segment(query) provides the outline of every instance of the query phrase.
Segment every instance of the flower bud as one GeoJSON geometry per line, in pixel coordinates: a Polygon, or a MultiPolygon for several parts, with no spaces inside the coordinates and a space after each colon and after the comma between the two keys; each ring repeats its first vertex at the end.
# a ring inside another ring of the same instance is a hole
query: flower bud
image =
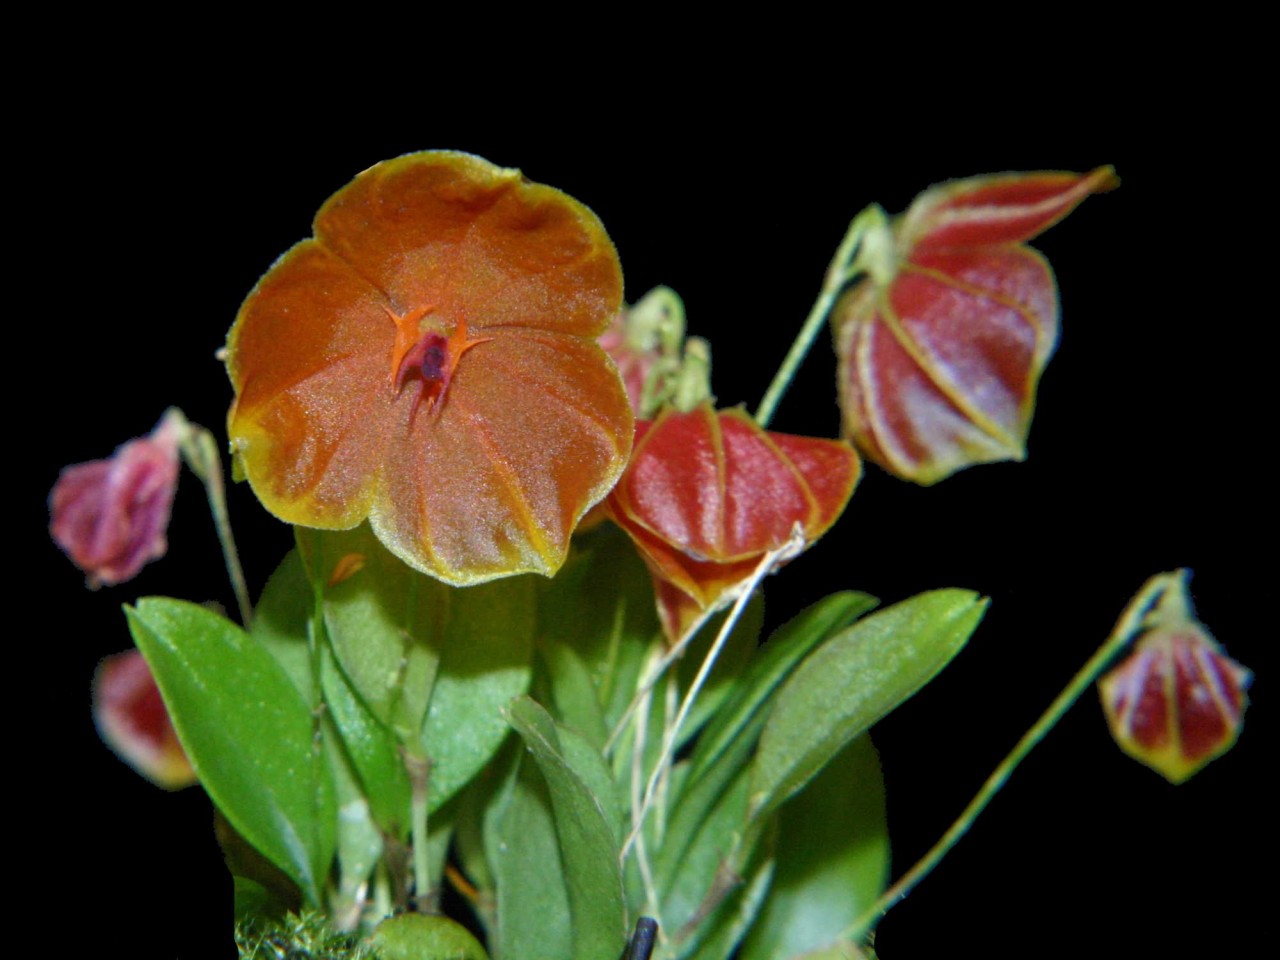
{"type": "Polygon", "coordinates": [[[103,739],[119,757],[150,781],[168,790],[177,790],[195,783],[197,779],[189,761],[178,740],[155,680],[142,654],[135,649],[105,659],[96,673],[93,686],[93,712],[96,725],[103,739]]]}
{"type": "MultiPolygon", "coordinates": [[[[1228,657],[1203,627],[1188,615],[1161,616],[1139,639],[1131,656],[1099,681],[1099,691],[1111,733],[1122,750],[1175,783],[1183,782],[1234,744],[1241,727],[1251,673],[1228,657]]],[[[1186,610],[1179,602],[1174,611],[1186,610]]]]}
{"type": "Polygon", "coordinates": [[[637,417],[650,417],[673,392],[680,368],[680,358],[685,328],[683,303],[674,291],[666,287],[657,287],[631,306],[624,306],[597,341],[614,362],[622,379],[633,411],[637,417]]]}
{"type": "Polygon", "coordinates": [[[638,421],[634,451],[628,468],[607,502],[610,515],[632,538],[654,577],[660,617],[669,639],[676,642],[703,611],[717,608],[732,599],[738,586],[750,579],[766,554],[788,545],[799,531],[807,548],[839,518],[861,474],[860,460],[850,446],[844,442],[765,432],[741,409],[715,411],[707,401],[685,413],[668,407],[654,422],[638,421]]]}
{"type": "Polygon", "coordinates": [[[934,187],[918,197],[906,214],[891,223],[874,207],[854,265],[868,275],[841,298],[832,313],[839,361],[839,391],[845,431],[863,454],[898,476],[927,486],[973,463],[1023,459],[1038,380],[1055,346],[1058,334],[1058,303],[1053,274],[1044,258],[1022,244],[1065,216],[1089,194],[1112,188],[1118,183],[1109,166],[1085,175],[1061,173],[1010,174],[975,178],[934,187]]]}
{"type": "Polygon", "coordinates": [[[122,445],[111,458],[64,467],[50,496],[50,534],[71,560],[87,574],[89,587],[118,584],[133,578],[148,561],[162,557],[167,550],[166,533],[179,471],[179,446],[183,420],[176,411],[166,415],[150,435],[122,445]]]}

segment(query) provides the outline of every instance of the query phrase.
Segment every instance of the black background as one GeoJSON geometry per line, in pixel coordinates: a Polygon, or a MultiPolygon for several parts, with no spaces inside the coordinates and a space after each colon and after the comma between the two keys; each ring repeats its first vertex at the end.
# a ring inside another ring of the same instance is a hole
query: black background
{"type": "MultiPolygon", "coordinates": [[[[1179,789],[1118,753],[1090,693],[1034,753],[956,851],[878,930],[883,958],[924,958],[971,950],[990,957],[1238,955],[1261,931],[1261,886],[1248,871],[1271,840],[1260,814],[1270,717],[1262,619],[1270,601],[1274,523],[1262,495],[1271,410],[1260,328],[1274,321],[1240,261],[1257,171],[1247,138],[1228,120],[1086,84],[1060,99],[892,106],[821,81],[810,88],[664,91],[600,115],[575,94],[535,83],[456,115],[427,94],[391,108],[300,110],[298,91],[237,102],[182,92],[181,110],[161,102],[162,78],[88,85],[28,149],[13,175],[26,247],[14,284],[31,299],[11,324],[11,367],[50,385],[21,390],[17,457],[27,484],[11,599],[32,614],[9,640],[22,665],[9,679],[16,713],[12,868],[54,936],[127,944],[144,956],[211,956],[229,942],[230,885],[213,842],[208,802],[198,790],[167,796],[137,777],[98,743],[89,714],[89,683],[98,659],[130,645],[119,604],[153,593],[232,604],[198,483],[184,475],[165,559],[125,586],[91,593],[47,538],[43,502],[62,464],[99,457],[149,429],[171,403],[220,433],[231,390],[215,355],[244,295],[277,255],[306,234],[318,205],[367,165],[425,147],[468,150],[565,190],[596,210],[619,248],[630,300],[663,282],[684,296],[691,332],[712,340],[719,401],[754,407],[818,289],[824,269],[850,218],[873,200],[898,213],[929,183],[990,171],[1116,167],[1123,182],[1034,242],[1058,272],[1063,317],[1061,345],[1043,380],[1026,463],[978,467],[924,490],[870,469],[833,533],[767,585],[772,624],[835,588],[858,587],[890,601],[939,586],[967,586],[993,597],[989,616],[955,664],[875,731],[886,774],[896,874],[907,868],[948,825],[999,759],[1107,633],[1127,600],[1151,573],[1189,565],[1200,615],[1233,655],[1260,674],[1239,747],[1179,789]]],[[[774,420],[775,429],[830,437],[838,431],[833,356],[824,337],[774,420]]],[[[290,534],[239,487],[230,504],[254,592],[290,545],[290,534]]]]}

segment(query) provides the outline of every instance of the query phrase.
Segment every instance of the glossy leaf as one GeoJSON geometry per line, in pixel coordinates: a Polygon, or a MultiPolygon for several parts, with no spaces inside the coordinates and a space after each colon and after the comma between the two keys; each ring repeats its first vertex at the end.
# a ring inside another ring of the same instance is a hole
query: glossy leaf
{"type": "Polygon", "coordinates": [[[420,739],[421,746],[431,761],[429,809],[433,811],[455,794],[492,758],[510,731],[501,710],[515,697],[527,691],[532,670],[535,591],[532,579],[524,576],[462,589],[450,588],[438,669],[420,739]]]}
{"type": "Polygon", "coordinates": [[[145,598],[126,612],[134,639],[151,666],[181,740],[205,788],[236,830],[300,886],[310,903],[318,904],[334,851],[336,807],[332,777],[316,744],[315,718],[275,659],[234,624],[199,606],[166,598],[145,598]]]}
{"type": "Polygon", "coordinates": [[[294,683],[305,702],[314,704],[317,699],[316,686],[313,674],[313,657],[308,638],[308,625],[315,609],[314,595],[299,553],[296,549],[290,551],[270,577],[255,608],[250,630],[252,637],[272,654],[294,683]]]}
{"type": "Polygon", "coordinates": [[[495,924],[489,929],[489,943],[497,960],[563,960],[571,956],[573,935],[570,919],[570,902],[549,791],[531,755],[522,751],[513,769],[512,782],[496,802],[492,816],[486,819],[485,837],[496,890],[495,924]]]}
{"type": "Polygon", "coordinates": [[[384,549],[366,526],[355,530],[333,533],[297,528],[298,545],[314,590],[321,596],[326,629],[338,662],[356,690],[376,717],[395,731],[401,742],[414,742],[423,723],[435,678],[447,620],[449,591],[443,584],[418,574],[384,549]],[[360,571],[330,586],[334,571],[351,555],[365,557],[360,571]]]}
{"type": "Polygon", "coordinates": [[[812,605],[775,631],[698,741],[692,756],[690,782],[696,782],[711,765],[715,764],[734,741],[742,735],[752,720],[766,710],[773,692],[800,660],[825,638],[875,607],[878,601],[868,595],[845,590],[829,596],[812,605]]]}
{"type": "Polygon", "coordinates": [[[677,937],[682,934],[679,955],[690,960],[720,960],[731,956],[758,913],[770,887],[777,857],[786,853],[777,848],[776,830],[771,827],[764,832],[749,858],[732,879],[736,881],[696,930],[676,931],[677,937]]]}
{"type": "Polygon", "coordinates": [[[467,154],[426,151],[372,166],[326,202],[315,218],[314,235],[286,252],[248,296],[227,339],[227,366],[236,392],[227,427],[238,460],[263,505],[286,522],[327,529],[349,529],[368,519],[379,539],[403,561],[450,584],[469,584],[521,572],[554,573],[564,560],[572,530],[587,509],[606,494],[626,465],[632,434],[631,409],[616,369],[595,341],[621,306],[621,274],[615,251],[597,217],[571,197],[467,154]]]}
{"type": "Polygon", "coordinates": [[[689,922],[697,923],[707,903],[718,894],[718,886],[727,882],[737,862],[747,859],[738,846],[743,840],[749,781],[745,767],[728,783],[698,822],[695,830],[676,857],[664,842],[655,877],[662,900],[662,918],[673,931],[682,929],[689,922]]]}
{"type": "Polygon", "coordinates": [[[923,686],[960,651],[984,614],[987,602],[970,591],[951,589],[924,593],[864,618],[826,641],[797,668],[777,694],[753,764],[751,807],[753,817],[767,814],[812,778],[847,745],[923,686]]]}
{"type": "Polygon", "coordinates": [[[390,835],[403,839],[409,828],[411,785],[394,735],[371,714],[349,684],[327,644],[321,644],[320,673],[325,705],[337,737],[363,787],[375,821],[390,835]]]}
{"type": "Polygon", "coordinates": [[[645,657],[659,631],[650,577],[627,536],[610,523],[577,538],[565,568],[551,581],[538,581],[538,643],[547,665],[558,715],[589,737],[600,736],[598,746],[603,746],[603,733],[617,724],[634,694],[645,657]],[[586,703],[580,680],[590,680],[601,719],[595,719],[596,708],[586,703]],[[586,678],[570,674],[586,671],[586,678]],[[563,673],[558,665],[565,660],[563,673]]]}
{"type": "Polygon", "coordinates": [[[885,887],[888,878],[889,854],[884,787],[877,754],[866,734],[851,743],[804,788],[781,807],[778,845],[785,853],[777,863],[767,901],[745,942],[741,960],[790,960],[836,942],[875,901],[885,887]]]}
{"type": "Polygon", "coordinates": [[[626,914],[618,858],[621,842],[606,811],[617,808],[617,802],[597,796],[591,786],[600,787],[608,773],[601,758],[598,767],[585,765],[583,753],[564,750],[554,720],[527,696],[514,702],[509,709],[510,722],[532,753],[548,785],[569,901],[572,930],[572,951],[561,960],[595,960],[618,955],[627,941],[626,914]]]}

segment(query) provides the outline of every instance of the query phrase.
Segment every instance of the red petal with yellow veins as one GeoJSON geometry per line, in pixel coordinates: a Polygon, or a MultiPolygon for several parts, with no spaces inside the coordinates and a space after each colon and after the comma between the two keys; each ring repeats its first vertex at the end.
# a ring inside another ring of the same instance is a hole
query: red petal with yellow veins
{"type": "Polygon", "coordinates": [[[1031,239],[1063,218],[1089,194],[1113,189],[1119,182],[1112,167],[1099,167],[1087,175],[1068,173],[1025,173],[975,177],[936,186],[919,196],[905,215],[899,229],[900,248],[906,252],[1019,243],[1031,239]]]}
{"type": "Polygon", "coordinates": [[[836,310],[842,400],[846,429],[867,455],[897,474],[920,483],[932,483],[971,463],[1021,458],[1033,407],[1035,387],[1056,339],[1057,302],[1052,275],[1042,257],[1026,248],[1011,247],[969,252],[924,255],[903,266],[891,285],[877,297],[867,284],[848,294],[836,310]]]}
{"type": "Polygon", "coordinates": [[[861,473],[857,456],[847,443],[765,432],[741,410],[715,412],[707,403],[687,413],[666,409],[652,425],[640,424],[630,467],[608,500],[611,515],[630,534],[656,579],[659,611],[669,638],[676,639],[703,608],[711,607],[754,573],[766,554],[787,544],[798,526],[807,544],[817,539],[841,514],[861,473]]]}
{"type": "Polygon", "coordinates": [[[1241,725],[1250,673],[1228,658],[1208,635],[1193,624],[1185,623],[1175,628],[1156,628],[1141,638],[1133,654],[1099,681],[1100,694],[1112,734],[1123,750],[1177,784],[1187,779],[1210,760],[1226,751],[1236,741],[1241,725]]]}

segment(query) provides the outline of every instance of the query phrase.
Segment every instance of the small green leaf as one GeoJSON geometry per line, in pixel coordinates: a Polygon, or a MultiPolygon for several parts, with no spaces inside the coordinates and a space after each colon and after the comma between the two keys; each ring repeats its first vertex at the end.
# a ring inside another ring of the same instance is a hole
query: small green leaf
{"type": "MultiPolygon", "coordinates": [[[[626,534],[612,524],[606,524],[575,538],[569,559],[553,579],[539,581],[537,634],[540,648],[570,647],[588,673],[603,713],[605,727],[610,730],[619,722],[633,695],[643,662],[652,641],[660,633],[650,575],[626,534]]],[[[593,741],[596,732],[561,713],[564,719],[593,741]]],[[[552,692],[558,708],[563,692],[552,692]]],[[[555,687],[555,662],[550,662],[555,687]]]]}
{"type": "Polygon", "coordinates": [[[607,810],[611,804],[598,798],[589,786],[598,774],[581,772],[569,762],[578,756],[562,749],[559,733],[550,715],[529,697],[520,697],[508,709],[510,721],[532,753],[546,782],[551,800],[569,904],[572,928],[572,960],[599,960],[619,955],[627,939],[622,879],[619,866],[620,838],[616,835],[607,810]]]}
{"type": "Polygon", "coordinates": [[[561,863],[560,848],[547,784],[526,752],[520,751],[513,765],[509,789],[497,798],[491,815],[485,818],[485,840],[496,888],[496,921],[489,929],[489,940],[496,960],[564,960],[571,955],[573,934],[570,919],[570,901],[561,863]]]}
{"type": "Polygon", "coordinates": [[[304,701],[309,704],[316,702],[311,650],[308,641],[308,624],[315,607],[314,595],[297,549],[289,552],[270,577],[254,611],[250,632],[254,639],[273,655],[297,687],[304,701]]]}
{"type": "Polygon", "coordinates": [[[867,595],[850,590],[831,595],[810,606],[774,632],[699,740],[693,754],[689,784],[695,783],[741,733],[767,703],[773,692],[802,658],[820,642],[875,607],[879,601],[867,595]]]}
{"type": "Polygon", "coordinates": [[[167,598],[151,597],[125,610],[134,639],[151,666],[180,740],[208,793],[237,831],[297,883],[310,903],[318,905],[335,849],[336,802],[331,772],[319,747],[315,719],[294,684],[274,657],[237,626],[203,607],[167,598]]]}
{"type": "Polygon", "coordinates": [[[830,638],[796,669],[776,696],[753,764],[752,817],[766,815],[813,777],[840,750],[917,691],[960,651],[981,619],[988,602],[970,591],[951,589],[921,594],[870,616],[830,638]]]}
{"type": "Polygon", "coordinates": [[[328,644],[322,642],[320,653],[321,684],[329,717],[332,721],[335,733],[361,784],[374,818],[382,829],[399,839],[404,839],[408,833],[411,786],[394,735],[372,715],[348,683],[328,644]]]}
{"type": "Polygon", "coordinates": [[[325,623],[335,654],[352,685],[376,717],[393,730],[402,742],[415,743],[427,710],[448,617],[451,588],[414,570],[386,550],[365,524],[350,531],[325,531],[296,527],[299,549],[316,595],[322,597],[325,623]]]}
{"type": "Polygon", "coordinates": [[[489,960],[488,954],[466,929],[445,917],[411,913],[388,918],[379,924],[369,939],[380,960],[489,960]]]}
{"type": "Polygon", "coordinates": [[[884,788],[878,758],[869,736],[861,736],[847,747],[779,811],[779,849],[786,852],[778,861],[767,900],[745,943],[741,960],[786,960],[835,943],[874,902],[885,887],[889,868],[889,845],[886,822],[884,788]]]}
{"type": "Polygon", "coordinates": [[[722,960],[731,956],[757,914],[770,887],[775,865],[776,833],[771,820],[744,866],[738,870],[734,885],[726,888],[723,898],[694,929],[672,931],[679,944],[678,956],[690,960],[722,960]]]}
{"type": "Polygon", "coordinates": [[[435,680],[420,740],[422,749],[430,759],[429,810],[434,811],[455,794],[493,757],[510,730],[501,711],[513,698],[527,691],[532,671],[535,592],[532,576],[506,578],[467,588],[451,588],[435,680]]]}
{"type": "Polygon", "coordinates": [[[661,897],[663,921],[673,930],[680,929],[698,918],[710,898],[715,896],[718,886],[727,882],[736,864],[748,858],[738,847],[743,838],[748,786],[748,777],[745,768],[719,795],[716,802],[699,821],[695,832],[677,858],[668,857],[665,843],[657,881],[661,897]]]}

